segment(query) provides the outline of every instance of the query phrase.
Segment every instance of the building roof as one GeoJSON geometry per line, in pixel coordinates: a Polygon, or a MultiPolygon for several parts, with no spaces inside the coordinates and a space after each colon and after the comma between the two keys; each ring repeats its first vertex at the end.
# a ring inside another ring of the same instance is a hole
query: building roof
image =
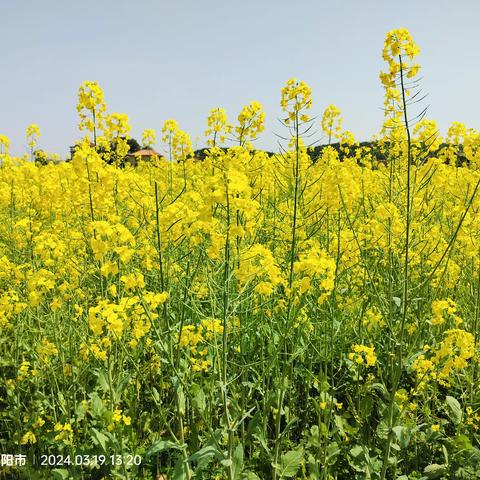
{"type": "Polygon", "coordinates": [[[130,155],[137,156],[156,156],[161,157],[161,154],[152,149],[142,149],[136,152],[128,154],[130,155]]]}

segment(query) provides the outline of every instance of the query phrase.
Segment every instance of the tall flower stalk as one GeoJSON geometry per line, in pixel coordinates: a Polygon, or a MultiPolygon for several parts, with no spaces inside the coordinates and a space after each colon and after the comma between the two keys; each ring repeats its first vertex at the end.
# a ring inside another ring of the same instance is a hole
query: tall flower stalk
{"type": "MultiPolygon", "coordinates": [[[[388,72],[381,72],[380,77],[385,89],[385,110],[387,118],[385,123],[393,133],[393,138],[403,140],[402,131],[406,138],[406,197],[405,201],[406,209],[405,237],[403,271],[403,285],[402,312],[398,337],[394,331],[390,332],[396,339],[396,345],[395,362],[391,362],[391,388],[388,406],[388,424],[389,430],[384,450],[382,470],[380,478],[383,480],[386,476],[393,437],[393,414],[395,399],[400,383],[403,369],[404,344],[404,335],[409,303],[409,273],[412,194],[411,190],[412,150],[409,120],[407,109],[407,97],[411,95],[405,84],[405,78],[414,78],[419,69],[419,65],[412,62],[420,50],[413,41],[407,29],[398,29],[387,33],[382,56],[388,65],[388,72]]],[[[389,299],[390,303],[394,299],[389,299]]]]}

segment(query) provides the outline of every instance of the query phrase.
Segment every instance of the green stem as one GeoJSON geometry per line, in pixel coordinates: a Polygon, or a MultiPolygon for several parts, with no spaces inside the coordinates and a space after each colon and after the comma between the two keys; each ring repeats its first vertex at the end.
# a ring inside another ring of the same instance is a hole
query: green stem
{"type": "Polygon", "coordinates": [[[404,78],[403,65],[401,55],[399,55],[401,88],[402,98],[402,105],[406,135],[407,135],[407,180],[406,203],[406,225],[405,248],[404,267],[402,317],[400,325],[400,331],[399,338],[397,342],[397,360],[395,366],[395,371],[392,380],[392,390],[390,394],[388,409],[388,425],[389,431],[384,452],[382,469],[380,477],[380,480],[384,480],[386,475],[391,446],[393,438],[393,410],[395,399],[395,395],[401,380],[403,365],[403,340],[408,308],[408,288],[410,231],[411,219],[411,139],[407,110],[406,93],[404,83],[404,78]]]}

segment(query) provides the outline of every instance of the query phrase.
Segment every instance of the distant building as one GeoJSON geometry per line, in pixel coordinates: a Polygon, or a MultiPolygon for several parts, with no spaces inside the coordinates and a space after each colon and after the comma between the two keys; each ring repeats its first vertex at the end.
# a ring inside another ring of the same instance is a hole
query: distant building
{"type": "MultiPolygon", "coordinates": [[[[122,164],[128,163],[135,166],[141,161],[150,161],[154,158],[162,159],[164,157],[154,150],[149,148],[143,148],[143,150],[134,138],[126,140],[130,148],[130,152],[119,162],[122,164]]],[[[103,147],[96,147],[94,143],[90,143],[90,147],[96,150],[102,158],[103,158],[109,163],[114,163],[107,154],[106,158],[103,154],[108,153],[103,147]]],[[[78,145],[70,146],[70,159],[66,161],[72,160],[78,145]]],[[[113,153],[115,150],[115,143],[111,143],[110,148],[113,153]]]]}
{"type": "Polygon", "coordinates": [[[160,159],[164,157],[153,149],[142,149],[132,153],[128,153],[125,158],[125,162],[127,162],[136,167],[139,161],[144,161],[148,162],[155,158],[160,159]]]}

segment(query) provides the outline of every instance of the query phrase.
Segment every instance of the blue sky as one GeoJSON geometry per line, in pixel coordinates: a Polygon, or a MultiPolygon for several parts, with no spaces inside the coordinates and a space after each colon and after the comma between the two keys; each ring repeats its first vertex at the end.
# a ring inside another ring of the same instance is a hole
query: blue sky
{"type": "Polygon", "coordinates": [[[358,140],[368,140],[381,127],[383,92],[377,75],[383,67],[381,52],[385,33],[393,28],[407,27],[421,49],[422,89],[428,96],[424,104],[430,104],[428,117],[437,120],[443,134],[451,121],[461,121],[474,128],[480,128],[480,75],[478,23],[480,4],[479,0],[406,0],[399,2],[376,0],[315,1],[311,0],[244,0],[240,1],[218,0],[83,0],[79,1],[51,0],[0,0],[0,46],[1,50],[0,133],[10,137],[12,154],[20,155],[26,152],[24,133],[28,124],[37,122],[42,132],[39,147],[66,156],[70,145],[79,137],[75,95],[82,80],[96,80],[104,90],[108,111],[127,113],[133,128],[132,135],[140,140],[143,128],[154,128],[158,136],[165,119],[175,118],[183,130],[188,131],[197,147],[204,146],[203,136],[197,143],[194,138],[203,133],[210,108],[224,107],[232,123],[245,103],[256,100],[263,104],[267,115],[267,126],[257,147],[276,150],[277,139],[273,133],[285,134],[277,119],[281,116],[280,91],[286,80],[293,77],[306,81],[313,89],[313,114],[320,116],[327,105],[333,103],[342,110],[345,128],[352,130],[358,140]]]}

